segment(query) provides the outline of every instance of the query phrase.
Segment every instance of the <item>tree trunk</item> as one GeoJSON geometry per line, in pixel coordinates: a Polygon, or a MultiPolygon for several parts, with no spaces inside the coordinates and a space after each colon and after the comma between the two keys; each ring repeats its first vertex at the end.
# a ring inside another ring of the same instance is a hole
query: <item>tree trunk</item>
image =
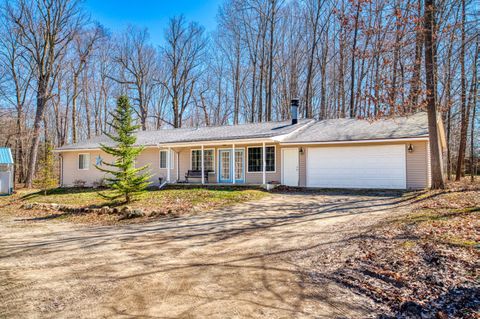
{"type": "MultiPolygon", "coordinates": [[[[471,132],[470,137],[471,135],[470,144],[470,164],[471,178],[471,182],[473,183],[475,179],[476,169],[474,141],[475,123],[476,112],[477,94],[477,85],[475,85],[475,87],[473,97],[473,108],[472,115],[471,128],[471,132]]],[[[478,50],[478,44],[477,46],[477,52],[478,50]]]]}
{"type": "Polygon", "coordinates": [[[142,86],[140,83],[137,87],[137,89],[139,96],[139,106],[140,116],[141,128],[144,132],[145,131],[147,130],[147,126],[146,124],[148,116],[148,107],[144,98],[144,96],[145,96],[143,92],[142,86]]]}
{"type": "Polygon", "coordinates": [[[464,174],[463,168],[464,166],[465,152],[466,148],[469,113],[467,110],[466,93],[466,86],[465,63],[465,21],[466,17],[465,6],[465,0],[462,0],[462,12],[461,35],[460,60],[461,74],[461,124],[459,146],[458,154],[457,159],[456,176],[455,180],[459,181],[464,174]]]}
{"type": "Polygon", "coordinates": [[[452,76],[451,61],[454,38],[455,33],[451,32],[448,49],[447,51],[446,64],[445,68],[447,73],[445,83],[445,102],[444,111],[447,110],[447,115],[445,120],[447,124],[447,160],[447,179],[450,181],[452,178],[452,162],[451,137],[452,104],[451,97],[451,92],[452,76]]]}
{"type": "Polygon", "coordinates": [[[441,164],[441,156],[438,133],[437,120],[436,97],[435,66],[434,49],[436,40],[434,36],[435,24],[434,16],[435,12],[434,0],[425,0],[425,63],[426,77],[427,99],[428,122],[429,132],[430,151],[431,163],[432,189],[440,189],[444,188],[444,183],[441,164]]]}
{"type": "Polygon", "coordinates": [[[399,62],[400,52],[400,24],[399,20],[400,10],[398,4],[396,4],[394,10],[396,18],[396,25],[394,50],[392,68],[393,66],[392,77],[392,85],[390,89],[389,99],[390,109],[390,114],[396,114],[396,108],[397,86],[397,66],[399,62]]]}
{"type": "Polygon", "coordinates": [[[312,103],[313,87],[312,82],[313,84],[313,75],[314,71],[313,68],[315,56],[316,51],[318,42],[317,38],[318,26],[320,15],[320,6],[319,0],[315,7],[315,17],[312,22],[313,23],[312,28],[312,45],[310,49],[308,60],[307,75],[306,83],[305,104],[305,118],[313,118],[313,108],[312,103]]]}
{"type": "Polygon", "coordinates": [[[234,109],[233,124],[235,125],[239,123],[240,95],[240,52],[240,47],[237,43],[236,50],[236,60],[235,71],[234,82],[235,80],[234,89],[234,109]]]}
{"type": "Polygon", "coordinates": [[[38,82],[37,89],[37,105],[34,123],[33,130],[33,136],[29,159],[27,176],[26,178],[25,185],[27,188],[31,188],[34,177],[36,165],[39,144],[40,142],[40,135],[41,125],[44,114],[47,98],[46,94],[47,90],[46,88],[48,79],[40,78],[38,82]]]}
{"type": "MultiPolygon", "coordinates": [[[[422,57],[423,41],[423,27],[420,21],[417,26],[415,44],[415,50],[414,67],[412,76],[410,84],[410,91],[408,100],[409,106],[408,113],[417,106],[420,90],[420,77],[422,57]]],[[[419,21],[422,15],[421,10],[423,1],[419,0],[417,6],[418,16],[419,21]]]]}
{"type": "Polygon", "coordinates": [[[252,70],[253,68],[252,77],[251,96],[252,101],[251,102],[251,112],[250,121],[251,123],[255,122],[255,112],[256,106],[255,108],[256,102],[256,59],[255,57],[255,62],[252,63],[252,70]]]}
{"type": "Polygon", "coordinates": [[[24,178],[24,170],[23,163],[24,159],[23,148],[23,142],[24,134],[22,126],[23,110],[22,105],[17,105],[17,133],[16,146],[17,156],[15,161],[16,165],[15,173],[16,179],[19,183],[23,182],[24,178]]]}
{"type": "Polygon", "coordinates": [[[87,137],[89,139],[92,137],[91,132],[91,111],[90,106],[87,95],[85,95],[85,99],[84,101],[85,105],[86,117],[87,137]]]}
{"type": "Polygon", "coordinates": [[[273,60],[274,40],[275,18],[275,12],[276,0],[271,0],[271,16],[270,27],[269,60],[269,64],[268,87],[268,91],[266,110],[266,121],[271,121],[272,117],[272,99],[273,91],[272,93],[273,85],[273,60]]]}
{"type": "Polygon", "coordinates": [[[72,143],[76,143],[77,141],[77,127],[76,123],[77,113],[77,107],[78,87],[78,75],[74,74],[73,79],[73,85],[72,106],[72,116],[71,120],[72,126],[72,143]]]}
{"type": "MultiPolygon", "coordinates": [[[[345,119],[346,114],[345,82],[345,28],[342,26],[341,34],[339,42],[339,60],[340,58],[339,65],[339,83],[338,100],[340,112],[340,117],[345,119]]],[[[343,5],[342,8],[343,10],[343,5]]]]}
{"type": "Polygon", "coordinates": [[[447,132],[446,136],[447,142],[447,179],[450,181],[452,177],[452,169],[451,150],[451,108],[448,109],[447,118],[447,132]]]}
{"type": "Polygon", "coordinates": [[[358,30],[358,23],[360,11],[360,0],[357,0],[356,11],[355,23],[354,30],[354,35],[352,47],[351,71],[351,80],[350,101],[350,118],[354,118],[355,116],[355,107],[354,109],[355,101],[354,93],[355,89],[355,61],[356,49],[358,30]]]}
{"type": "Polygon", "coordinates": [[[470,164],[471,180],[473,183],[474,179],[475,168],[474,161],[475,157],[474,155],[475,151],[474,146],[474,137],[475,137],[474,133],[475,125],[476,110],[478,79],[477,75],[478,69],[476,68],[479,54],[479,46],[480,36],[477,36],[477,39],[474,59],[473,59],[472,63],[474,67],[473,72],[471,84],[471,88],[469,98],[468,114],[473,107],[472,114],[471,124],[470,145],[470,164]]]}
{"type": "Polygon", "coordinates": [[[263,103],[264,105],[263,98],[263,89],[264,81],[265,53],[265,36],[263,36],[262,47],[260,65],[260,71],[259,69],[260,75],[259,83],[258,102],[258,122],[263,122],[263,103]]]}

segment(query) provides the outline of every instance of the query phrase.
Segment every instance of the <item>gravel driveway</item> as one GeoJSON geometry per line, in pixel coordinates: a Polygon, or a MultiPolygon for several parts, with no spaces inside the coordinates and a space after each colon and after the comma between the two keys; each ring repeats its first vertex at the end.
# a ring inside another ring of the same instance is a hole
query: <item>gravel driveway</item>
{"type": "Polygon", "coordinates": [[[378,306],[329,279],[329,274],[342,265],[356,247],[348,242],[354,237],[368,235],[369,228],[382,218],[403,212],[407,206],[403,198],[393,193],[369,196],[364,193],[328,193],[272,194],[266,198],[219,211],[139,225],[106,227],[76,225],[58,221],[28,221],[3,217],[0,221],[0,317],[95,318],[130,318],[134,317],[157,318],[357,318],[379,310],[378,306]]]}

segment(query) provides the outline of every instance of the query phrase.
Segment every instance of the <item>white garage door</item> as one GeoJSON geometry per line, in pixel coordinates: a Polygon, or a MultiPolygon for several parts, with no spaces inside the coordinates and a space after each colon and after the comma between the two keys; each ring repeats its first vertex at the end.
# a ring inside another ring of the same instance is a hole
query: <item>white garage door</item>
{"type": "Polygon", "coordinates": [[[318,147],[308,148],[307,153],[307,187],[313,187],[338,188],[379,188],[402,189],[406,188],[406,158],[404,145],[386,145],[382,146],[364,146],[332,147],[318,147]]]}

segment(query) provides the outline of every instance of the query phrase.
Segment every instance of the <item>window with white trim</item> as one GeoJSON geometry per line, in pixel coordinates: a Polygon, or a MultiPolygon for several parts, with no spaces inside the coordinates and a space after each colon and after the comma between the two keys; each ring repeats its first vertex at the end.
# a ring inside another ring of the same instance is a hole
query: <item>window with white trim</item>
{"type": "MultiPolygon", "coordinates": [[[[248,147],[248,172],[263,172],[263,147],[248,147]]],[[[266,172],[275,172],[275,146],[266,146],[266,172]]]]}
{"type": "Polygon", "coordinates": [[[81,170],[87,170],[89,169],[90,155],[91,154],[79,154],[78,157],[78,169],[81,170]]]}
{"type": "MultiPolygon", "coordinates": [[[[214,171],[214,150],[212,149],[207,149],[209,150],[204,150],[204,170],[207,171],[214,171]]],[[[192,150],[191,153],[191,166],[192,170],[201,170],[201,150],[192,150]]]]}
{"type": "MultiPolygon", "coordinates": [[[[160,169],[167,169],[167,165],[168,165],[167,161],[168,151],[166,150],[161,150],[160,153],[160,169]]],[[[170,168],[174,169],[174,153],[172,150],[171,155],[170,168]]]]}

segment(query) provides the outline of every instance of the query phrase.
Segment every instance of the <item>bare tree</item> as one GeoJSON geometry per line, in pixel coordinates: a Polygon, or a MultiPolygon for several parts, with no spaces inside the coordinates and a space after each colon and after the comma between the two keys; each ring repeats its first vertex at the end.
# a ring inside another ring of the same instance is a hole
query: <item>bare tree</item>
{"type": "Polygon", "coordinates": [[[149,104],[151,102],[153,89],[156,84],[155,78],[157,70],[157,53],[153,46],[148,44],[149,34],[147,29],[139,29],[129,25],[119,40],[119,43],[114,60],[119,66],[119,75],[113,78],[119,83],[126,86],[129,90],[133,90],[133,98],[134,104],[138,109],[138,113],[143,131],[147,129],[147,123],[149,104]]]}
{"type": "Polygon", "coordinates": [[[8,84],[4,83],[0,87],[0,94],[16,109],[16,141],[15,154],[16,162],[15,174],[19,182],[23,182],[25,173],[23,162],[24,162],[24,151],[25,137],[26,133],[24,129],[25,123],[25,111],[27,100],[30,94],[30,86],[32,79],[32,69],[30,65],[31,61],[25,51],[20,42],[20,35],[14,23],[3,15],[0,20],[2,24],[0,39],[0,66],[5,72],[4,78],[8,84]]]}
{"type": "Polygon", "coordinates": [[[34,76],[36,81],[36,110],[33,128],[33,139],[30,151],[27,175],[25,185],[31,187],[35,171],[38,149],[40,141],[40,131],[45,110],[48,101],[51,97],[51,92],[57,69],[57,62],[64,53],[79,27],[84,20],[77,0],[54,0],[46,1],[18,0],[14,3],[8,5],[7,16],[15,23],[19,30],[21,42],[29,56],[33,61],[34,76]]]}
{"type": "Polygon", "coordinates": [[[434,0],[425,0],[425,64],[426,78],[427,100],[428,120],[431,164],[432,186],[433,189],[439,189],[444,188],[444,182],[441,164],[441,156],[437,123],[438,119],[437,115],[436,94],[435,69],[435,59],[434,55],[436,43],[435,42],[435,9],[434,0]]]}
{"type": "Polygon", "coordinates": [[[420,0],[417,3],[417,15],[414,21],[415,21],[414,27],[416,32],[415,33],[415,47],[414,66],[410,84],[409,103],[409,111],[416,107],[419,99],[420,77],[423,52],[423,30],[422,7],[422,1],[420,0]]]}
{"type": "Polygon", "coordinates": [[[165,34],[167,44],[163,50],[166,65],[168,69],[167,78],[160,83],[167,89],[171,99],[173,118],[170,124],[175,128],[181,127],[183,116],[192,99],[192,95],[195,83],[198,77],[198,63],[206,45],[206,41],[203,35],[204,29],[197,24],[192,22],[187,25],[184,17],[180,16],[171,19],[165,34]]]}
{"type": "MultiPolygon", "coordinates": [[[[73,46],[73,54],[70,61],[71,68],[73,89],[72,104],[72,142],[77,143],[77,99],[80,93],[79,90],[79,77],[84,70],[87,64],[87,61],[94,49],[95,44],[103,35],[103,31],[101,27],[97,25],[97,26],[90,30],[78,30],[74,37],[73,46]]],[[[90,138],[90,130],[88,130],[89,133],[87,137],[90,138]]],[[[87,125],[91,125],[88,122],[87,125]]]]}
{"type": "Polygon", "coordinates": [[[309,42],[309,52],[307,66],[307,72],[305,98],[305,118],[313,118],[312,101],[312,97],[313,93],[312,84],[315,71],[314,69],[315,57],[318,45],[321,38],[320,34],[320,19],[322,11],[322,7],[324,2],[323,0],[313,0],[308,3],[306,9],[307,19],[307,23],[311,32],[311,37],[308,42],[309,42]]]}
{"type": "MultiPolygon", "coordinates": [[[[447,130],[447,174],[458,170],[457,179],[464,173],[463,159],[469,154],[471,163],[476,141],[473,137],[479,122],[477,103],[475,39],[479,32],[474,1],[436,1],[433,35],[430,42],[425,39],[426,9],[425,1],[402,0],[343,0],[335,1],[313,0],[224,0],[217,16],[218,27],[207,36],[201,26],[182,17],[172,18],[165,31],[165,44],[158,49],[150,39],[147,30],[132,26],[123,32],[96,36],[100,26],[84,25],[80,2],[76,0],[10,0],[1,6],[0,41],[0,122],[8,129],[0,141],[14,147],[18,173],[29,170],[29,176],[34,173],[37,150],[45,138],[58,145],[92,137],[108,129],[109,115],[117,95],[128,94],[134,103],[138,121],[144,130],[169,125],[176,127],[279,120],[286,120],[290,116],[289,101],[293,96],[301,99],[299,115],[324,119],[350,116],[354,118],[375,118],[415,113],[426,108],[429,112],[430,133],[435,134],[432,112],[441,114],[447,130]],[[28,143],[35,152],[27,151],[28,143]],[[432,49],[425,47],[428,41],[432,49]]],[[[437,154],[433,139],[430,145],[432,154],[437,154]]],[[[438,169],[435,155],[433,169],[438,169]]],[[[435,187],[440,184],[436,174],[435,187]]]]}

